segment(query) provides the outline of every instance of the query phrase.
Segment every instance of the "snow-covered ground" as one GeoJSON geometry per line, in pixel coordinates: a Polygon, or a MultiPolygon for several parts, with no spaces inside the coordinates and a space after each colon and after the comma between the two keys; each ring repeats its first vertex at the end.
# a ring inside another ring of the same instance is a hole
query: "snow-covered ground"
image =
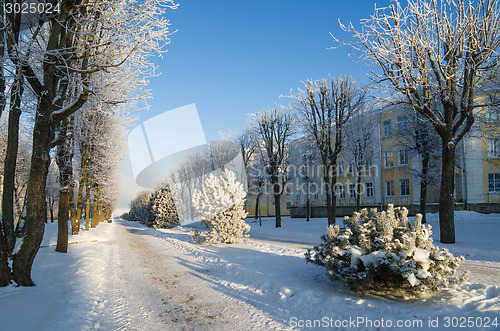
{"type": "MultiPolygon", "coordinates": [[[[475,329],[500,330],[500,214],[481,215],[473,212],[456,212],[457,245],[444,245],[455,254],[467,257],[459,271],[470,271],[470,282],[462,288],[449,290],[426,300],[402,300],[386,297],[352,295],[343,285],[328,280],[324,268],[305,263],[304,252],[320,241],[319,237],[325,232],[326,220],[284,219],[282,229],[274,229],[274,219],[263,219],[262,226],[248,219],[252,227],[249,242],[239,244],[206,246],[193,244],[189,234],[198,224],[167,230],[154,230],[135,223],[119,220],[111,224],[103,223],[98,228],[70,238],[69,255],[54,252],[57,224],[47,224],[45,237],[34,264],[33,277],[38,286],[31,288],[0,287],[0,330],[159,330],[163,329],[216,330],[319,329],[326,327],[350,330],[390,330],[413,329],[418,330],[455,329],[462,325],[475,329]]],[[[430,213],[427,217],[437,239],[438,216],[430,213]]]]}

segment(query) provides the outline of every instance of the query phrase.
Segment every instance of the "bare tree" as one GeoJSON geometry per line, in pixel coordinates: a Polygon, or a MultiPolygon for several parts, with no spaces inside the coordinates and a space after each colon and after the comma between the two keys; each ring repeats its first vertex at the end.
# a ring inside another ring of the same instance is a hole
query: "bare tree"
{"type": "Polygon", "coordinates": [[[412,172],[416,177],[420,184],[420,197],[419,212],[422,216],[422,223],[426,223],[426,216],[427,194],[429,185],[434,181],[440,180],[437,169],[440,164],[441,153],[440,144],[441,138],[435,130],[429,120],[422,115],[406,105],[406,107],[400,107],[398,114],[398,134],[394,136],[399,145],[405,147],[408,152],[408,157],[412,156],[417,156],[420,161],[420,167],[412,167],[412,172]]]}
{"type": "Polygon", "coordinates": [[[374,136],[374,132],[378,126],[373,125],[375,117],[372,109],[364,108],[352,116],[346,126],[346,136],[344,153],[355,175],[355,195],[356,207],[359,211],[361,204],[361,193],[364,187],[362,183],[363,177],[372,171],[371,166],[373,162],[373,152],[377,147],[377,140],[374,136]]]}
{"type": "Polygon", "coordinates": [[[286,182],[287,162],[289,157],[288,142],[293,133],[292,130],[293,121],[291,115],[277,109],[268,109],[252,115],[255,131],[259,134],[262,141],[262,147],[261,152],[262,160],[269,178],[273,191],[276,215],[276,228],[281,227],[281,211],[280,204],[281,198],[286,182]]]}
{"type": "Polygon", "coordinates": [[[372,75],[375,80],[402,94],[413,109],[429,119],[442,141],[442,166],[439,204],[440,238],[442,243],[455,243],[454,212],[454,165],[456,146],[473,125],[475,119],[474,108],[479,106],[476,100],[476,92],[481,85],[485,83],[481,76],[485,70],[497,64],[496,52],[500,42],[500,9],[497,0],[480,0],[476,2],[459,0],[409,0],[405,8],[397,0],[387,8],[377,9],[370,19],[362,20],[362,30],[357,30],[352,26],[342,26],[356,37],[349,45],[362,49],[367,58],[372,61],[381,71],[372,75]]]}
{"type": "Polygon", "coordinates": [[[299,119],[305,131],[313,137],[320,154],[323,167],[323,176],[325,188],[328,223],[330,225],[335,223],[337,198],[335,190],[337,179],[337,159],[344,146],[345,126],[347,121],[363,106],[365,99],[365,93],[358,87],[356,82],[352,81],[346,77],[340,77],[315,81],[309,80],[304,84],[305,90],[299,89],[298,93],[290,96],[295,102],[293,108],[299,113],[299,119]]]}

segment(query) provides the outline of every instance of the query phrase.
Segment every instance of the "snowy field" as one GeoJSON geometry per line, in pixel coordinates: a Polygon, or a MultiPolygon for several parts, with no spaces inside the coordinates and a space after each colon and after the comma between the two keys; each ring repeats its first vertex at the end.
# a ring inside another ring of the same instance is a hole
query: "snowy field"
{"type": "Polygon", "coordinates": [[[500,330],[500,214],[483,215],[472,212],[456,212],[457,245],[442,245],[438,243],[438,219],[436,214],[428,214],[428,220],[435,230],[434,237],[437,244],[447,248],[456,255],[464,255],[466,259],[459,271],[470,271],[470,281],[464,287],[449,290],[421,301],[371,296],[362,297],[354,295],[340,284],[329,281],[322,267],[305,263],[304,251],[319,242],[327,223],[325,219],[284,219],[282,229],[274,229],[274,219],[263,219],[261,226],[252,219],[247,220],[252,227],[250,241],[242,244],[205,246],[193,244],[189,234],[198,224],[167,230],[154,230],[135,223],[119,220],[111,224],[103,223],[98,228],[70,238],[69,255],[54,252],[57,224],[47,224],[45,237],[34,264],[33,277],[38,286],[31,288],[0,288],[0,330],[164,330],[176,329],[199,330],[243,330],[320,329],[324,327],[349,330],[454,330],[462,326],[472,330],[500,330]]]}

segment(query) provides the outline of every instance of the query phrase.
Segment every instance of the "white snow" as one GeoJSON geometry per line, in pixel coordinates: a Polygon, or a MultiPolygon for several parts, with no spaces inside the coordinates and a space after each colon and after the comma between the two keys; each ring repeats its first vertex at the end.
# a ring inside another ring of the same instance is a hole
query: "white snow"
{"type": "MultiPolygon", "coordinates": [[[[198,224],[170,229],[153,230],[136,223],[121,221],[101,224],[95,229],[70,237],[69,254],[54,252],[57,224],[47,224],[45,237],[34,264],[33,277],[38,286],[31,288],[14,287],[0,288],[0,317],[2,330],[168,330],[172,329],[223,330],[315,329],[390,330],[400,329],[431,330],[441,329],[455,317],[486,323],[489,318],[489,326],[483,330],[498,330],[500,313],[500,243],[497,238],[500,231],[500,214],[483,215],[471,212],[456,212],[457,244],[443,245],[439,243],[437,214],[428,214],[428,221],[436,231],[433,235],[436,244],[466,258],[458,271],[470,271],[469,283],[461,288],[450,289],[430,298],[408,300],[370,295],[363,297],[354,295],[340,283],[330,281],[322,267],[305,263],[305,250],[320,242],[320,236],[326,232],[326,219],[283,219],[283,228],[276,229],[272,218],[263,219],[262,225],[251,223],[250,239],[246,242],[233,245],[220,244],[209,246],[193,244],[190,233],[198,224]],[[409,327],[396,327],[398,321],[409,327]]],[[[415,252],[415,256],[424,264],[427,260],[426,255],[415,252]]],[[[365,264],[378,257],[363,257],[365,264]]]]}

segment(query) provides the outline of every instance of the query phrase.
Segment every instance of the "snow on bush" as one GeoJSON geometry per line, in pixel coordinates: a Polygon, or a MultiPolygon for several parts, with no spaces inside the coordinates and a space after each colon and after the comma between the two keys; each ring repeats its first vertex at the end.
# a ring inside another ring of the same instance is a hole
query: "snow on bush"
{"type": "Polygon", "coordinates": [[[147,191],[143,191],[138,194],[138,196],[130,202],[130,211],[122,216],[122,218],[127,220],[132,221],[140,222],[144,224],[149,224],[153,216],[152,211],[149,204],[151,192],[147,191]]]}
{"type": "Polygon", "coordinates": [[[413,226],[407,219],[408,212],[406,208],[394,208],[391,203],[386,211],[378,212],[375,208],[370,211],[366,209],[354,213],[353,217],[344,217],[344,226],[332,225],[328,227],[327,234],[322,236],[323,243],[306,252],[306,260],[327,268],[328,276],[333,280],[339,280],[356,292],[377,292],[408,295],[414,295],[435,292],[466,280],[466,273],[460,279],[452,278],[463,257],[455,257],[446,249],[441,249],[433,244],[431,236],[431,225],[424,226],[421,222],[421,214],[417,215],[413,226]]]}
{"type": "Polygon", "coordinates": [[[172,192],[168,183],[165,183],[158,187],[152,192],[143,191],[130,203],[130,212],[121,216],[127,220],[140,222],[150,227],[161,228],[172,228],[180,224],[180,222],[174,201],[172,192]]]}
{"type": "Polygon", "coordinates": [[[165,184],[157,188],[153,193],[150,198],[149,204],[152,211],[152,223],[147,226],[152,226],[156,228],[172,228],[178,225],[180,225],[180,221],[178,215],[172,192],[168,183],[165,184]]]}
{"type": "Polygon", "coordinates": [[[193,197],[193,204],[196,209],[201,215],[202,219],[201,223],[207,227],[209,231],[204,234],[196,233],[193,236],[195,242],[201,242],[214,243],[223,242],[229,244],[238,242],[248,236],[243,233],[250,231],[250,226],[244,222],[247,214],[244,208],[245,197],[246,195],[242,184],[236,180],[235,174],[229,170],[225,170],[221,175],[210,174],[205,180],[202,186],[201,190],[195,190],[193,197]]]}

